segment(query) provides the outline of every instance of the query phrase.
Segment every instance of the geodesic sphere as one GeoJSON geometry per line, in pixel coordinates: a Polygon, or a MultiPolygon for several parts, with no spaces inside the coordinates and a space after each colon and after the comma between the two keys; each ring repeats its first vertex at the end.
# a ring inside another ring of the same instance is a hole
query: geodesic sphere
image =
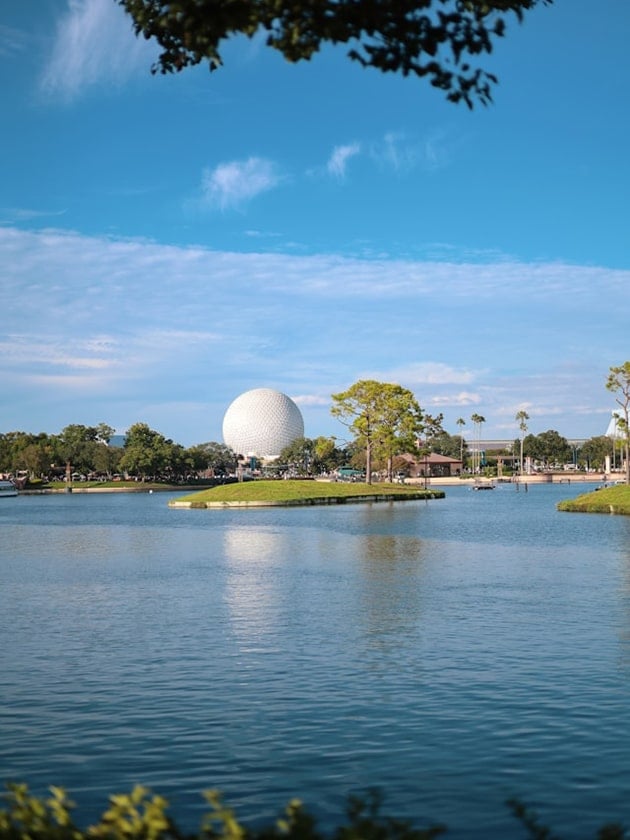
{"type": "Polygon", "coordinates": [[[229,405],[223,420],[223,437],[225,444],[238,454],[266,459],[276,458],[285,447],[304,435],[304,421],[298,406],[286,395],[273,389],[261,388],[244,392],[229,405]]]}

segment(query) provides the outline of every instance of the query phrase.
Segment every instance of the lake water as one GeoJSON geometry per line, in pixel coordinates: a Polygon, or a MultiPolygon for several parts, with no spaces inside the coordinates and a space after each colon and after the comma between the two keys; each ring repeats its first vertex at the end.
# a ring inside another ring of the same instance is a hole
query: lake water
{"type": "Polygon", "coordinates": [[[26,781],[39,793],[50,784],[63,784],[79,804],[78,821],[94,819],[105,807],[107,795],[143,782],[170,799],[174,816],[187,828],[196,829],[203,808],[200,791],[217,786],[245,820],[271,822],[290,798],[298,795],[326,828],[338,824],[348,795],[377,787],[385,794],[385,813],[412,819],[418,827],[443,821],[452,837],[524,837],[504,803],[518,795],[565,837],[593,836],[595,827],[607,820],[630,820],[630,518],[557,513],[555,502],[592,488],[588,485],[532,485],[527,493],[508,485],[477,494],[464,487],[447,488],[444,501],[259,510],[170,510],[167,494],[26,496],[0,500],[0,769],[1,779],[26,781]]]}

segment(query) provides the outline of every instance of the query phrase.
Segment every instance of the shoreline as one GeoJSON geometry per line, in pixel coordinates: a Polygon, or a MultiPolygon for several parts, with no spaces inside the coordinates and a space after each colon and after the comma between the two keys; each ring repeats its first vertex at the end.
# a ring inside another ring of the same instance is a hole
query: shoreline
{"type": "Polygon", "coordinates": [[[363,503],[377,503],[435,499],[445,497],[443,491],[427,492],[423,490],[416,493],[399,494],[379,493],[349,496],[335,496],[311,497],[283,501],[273,500],[227,501],[214,502],[172,501],[167,505],[172,509],[211,509],[234,508],[290,507],[313,506],[326,506],[363,503]]]}
{"type": "MultiPolygon", "coordinates": [[[[494,477],[458,477],[440,476],[409,478],[405,479],[404,484],[425,489],[454,486],[473,486],[480,481],[496,484],[516,484],[520,485],[539,484],[554,484],[595,483],[609,484],[625,483],[625,476],[621,473],[578,473],[555,472],[516,476],[494,477]]],[[[105,487],[72,485],[71,487],[55,488],[31,488],[19,490],[19,495],[85,494],[128,493],[153,493],[176,492],[188,493],[205,491],[208,486],[190,485],[148,485],[117,487],[105,487]]],[[[320,478],[316,481],[331,481],[326,478],[320,478]]]]}

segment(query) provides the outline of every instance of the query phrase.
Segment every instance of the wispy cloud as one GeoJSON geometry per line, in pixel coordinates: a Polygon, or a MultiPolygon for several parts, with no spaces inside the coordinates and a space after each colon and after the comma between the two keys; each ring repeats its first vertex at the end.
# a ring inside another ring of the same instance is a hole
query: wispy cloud
{"type": "Polygon", "coordinates": [[[64,215],[67,211],[63,210],[52,211],[42,210],[38,210],[27,208],[0,208],[0,223],[5,224],[9,224],[30,221],[38,219],[57,217],[64,215]]]}
{"type": "Polygon", "coordinates": [[[330,396],[325,396],[317,394],[305,394],[291,397],[297,405],[306,406],[328,406],[331,402],[330,396]]]}
{"type": "Polygon", "coordinates": [[[59,19],[50,57],[41,79],[41,86],[44,92],[65,100],[73,100],[88,88],[97,85],[121,85],[142,68],[147,72],[157,50],[145,40],[135,36],[131,21],[120,5],[110,0],[68,0],[67,8],[59,19]]]}
{"type": "Polygon", "coordinates": [[[26,47],[26,38],[23,32],[14,28],[0,24],[0,56],[5,57],[9,57],[14,56],[23,51],[26,47]]]}
{"type": "Polygon", "coordinates": [[[386,134],[381,142],[375,146],[376,154],[379,159],[395,171],[398,172],[411,169],[415,165],[417,158],[417,152],[415,147],[409,143],[407,139],[404,135],[391,132],[386,134]]]}
{"type": "Polygon", "coordinates": [[[346,145],[342,145],[335,147],[327,163],[327,170],[329,174],[341,179],[345,177],[348,162],[354,157],[358,155],[361,151],[361,145],[356,142],[346,145]]]}
{"type": "Polygon", "coordinates": [[[423,138],[411,137],[404,133],[391,131],[386,133],[382,138],[370,145],[370,156],[383,167],[393,171],[397,174],[406,174],[417,168],[430,172],[442,169],[447,166],[450,159],[450,151],[446,133],[437,130],[423,138]]]}
{"type": "Polygon", "coordinates": [[[480,394],[472,392],[460,391],[460,392],[435,396],[430,399],[430,405],[440,407],[462,407],[478,405],[482,402],[482,398],[480,394]]]}
{"type": "MultiPolygon", "coordinates": [[[[335,146],[325,166],[326,173],[339,179],[345,178],[349,162],[354,158],[364,156],[382,169],[400,175],[407,174],[418,167],[428,172],[444,168],[448,163],[450,155],[448,140],[443,132],[436,131],[422,139],[410,137],[404,133],[392,131],[385,133],[380,139],[367,142],[356,141],[335,146]]],[[[314,169],[309,174],[321,174],[321,170],[314,169]]]]}
{"type": "Polygon", "coordinates": [[[479,378],[481,372],[468,369],[454,367],[443,363],[431,361],[423,361],[396,368],[390,372],[390,376],[394,376],[396,381],[407,382],[417,385],[438,384],[442,385],[463,384],[468,384],[479,378]]]}
{"type": "Polygon", "coordinates": [[[276,167],[272,161],[257,157],[251,157],[244,161],[233,161],[219,164],[216,168],[204,170],[202,178],[202,190],[204,203],[212,207],[217,207],[223,210],[240,207],[260,194],[273,189],[280,183],[281,179],[276,167]]]}

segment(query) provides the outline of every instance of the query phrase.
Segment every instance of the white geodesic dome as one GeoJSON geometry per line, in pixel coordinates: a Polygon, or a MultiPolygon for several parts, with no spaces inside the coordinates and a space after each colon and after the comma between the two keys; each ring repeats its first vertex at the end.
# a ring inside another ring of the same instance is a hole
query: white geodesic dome
{"type": "Polygon", "coordinates": [[[229,405],[223,420],[223,440],[236,453],[247,457],[254,456],[263,459],[276,459],[281,451],[297,439],[304,436],[304,421],[298,406],[287,395],[272,389],[260,388],[244,392],[229,405]]]}

